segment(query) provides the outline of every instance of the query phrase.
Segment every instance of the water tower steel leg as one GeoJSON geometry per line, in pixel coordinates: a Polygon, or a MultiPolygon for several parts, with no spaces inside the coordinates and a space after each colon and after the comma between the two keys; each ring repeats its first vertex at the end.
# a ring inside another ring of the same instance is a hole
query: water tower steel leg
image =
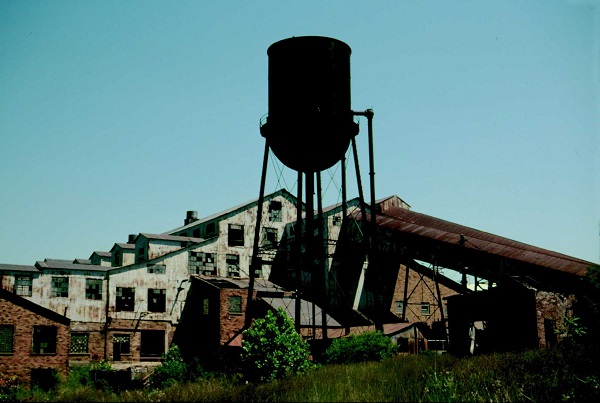
{"type": "Polygon", "coordinates": [[[265,141],[265,146],[259,196],[257,208],[257,214],[253,244],[253,250],[249,270],[249,283],[247,301],[245,315],[245,329],[249,328],[252,322],[252,310],[251,312],[254,287],[254,278],[257,270],[261,268],[262,264],[259,260],[258,253],[259,245],[258,245],[260,233],[260,227],[262,219],[264,197],[264,193],[268,161],[269,146],[267,141],[265,141]]]}
{"type": "Polygon", "coordinates": [[[325,224],[323,215],[321,177],[321,173],[317,172],[317,197],[318,219],[318,234],[320,243],[318,251],[319,255],[319,264],[323,274],[322,283],[321,313],[322,339],[327,340],[327,323],[325,309],[329,302],[328,275],[328,269],[329,263],[328,259],[329,253],[329,242],[326,242],[325,237],[325,224]]]}
{"type": "Polygon", "coordinates": [[[300,335],[301,329],[301,303],[302,293],[301,274],[302,270],[301,266],[302,258],[301,260],[302,252],[302,203],[303,181],[303,173],[298,170],[298,184],[297,195],[296,218],[296,227],[294,240],[295,254],[292,263],[295,264],[296,272],[295,315],[295,326],[296,330],[300,335]]]}

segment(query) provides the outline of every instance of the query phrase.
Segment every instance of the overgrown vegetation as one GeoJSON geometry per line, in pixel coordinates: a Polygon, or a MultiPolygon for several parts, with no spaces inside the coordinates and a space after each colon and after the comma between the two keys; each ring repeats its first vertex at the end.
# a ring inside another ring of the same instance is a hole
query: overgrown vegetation
{"type": "Polygon", "coordinates": [[[298,375],[313,369],[315,365],[309,360],[310,350],[308,343],[297,333],[292,322],[283,309],[279,308],[276,312],[268,311],[265,317],[257,319],[252,326],[243,333],[242,353],[241,357],[245,380],[261,382],[284,378],[291,375],[298,375]]]}

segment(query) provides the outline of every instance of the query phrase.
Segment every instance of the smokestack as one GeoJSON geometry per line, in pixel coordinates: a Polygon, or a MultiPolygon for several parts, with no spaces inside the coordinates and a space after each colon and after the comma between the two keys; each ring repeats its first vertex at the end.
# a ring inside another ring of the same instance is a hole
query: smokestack
{"type": "Polygon", "coordinates": [[[126,243],[130,244],[134,244],[135,242],[135,240],[137,236],[137,234],[129,234],[128,238],[128,242],[126,243]]]}
{"type": "Polygon", "coordinates": [[[186,225],[190,223],[198,220],[197,215],[197,211],[187,211],[186,219],[184,221],[184,225],[186,225]]]}

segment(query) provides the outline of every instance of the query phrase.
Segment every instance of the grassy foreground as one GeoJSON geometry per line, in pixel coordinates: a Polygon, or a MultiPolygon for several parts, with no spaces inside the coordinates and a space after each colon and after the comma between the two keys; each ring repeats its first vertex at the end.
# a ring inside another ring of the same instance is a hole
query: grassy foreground
{"type": "Polygon", "coordinates": [[[219,376],[187,383],[177,383],[164,389],[143,388],[116,393],[109,390],[101,390],[67,379],[51,392],[20,390],[12,397],[12,401],[85,402],[317,402],[380,402],[391,401],[430,402],[504,402],[597,401],[600,396],[600,356],[597,348],[570,347],[514,353],[486,355],[464,358],[430,354],[395,356],[380,362],[369,362],[341,365],[324,365],[306,374],[261,384],[240,382],[236,376],[219,376]]]}

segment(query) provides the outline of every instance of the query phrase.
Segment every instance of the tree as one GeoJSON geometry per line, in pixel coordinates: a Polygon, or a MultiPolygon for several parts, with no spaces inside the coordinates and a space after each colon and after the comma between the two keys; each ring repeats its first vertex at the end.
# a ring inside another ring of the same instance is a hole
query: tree
{"type": "Polygon", "coordinates": [[[280,307],[276,312],[268,311],[265,317],[257,319],[250,328],[243,332],[242,351],[241,359],[246,379],[253,381],[268,381],[306,372],[315,366],[308,358],[310,354],[309,344],[295,331],[292,321],[280,307]]]}

